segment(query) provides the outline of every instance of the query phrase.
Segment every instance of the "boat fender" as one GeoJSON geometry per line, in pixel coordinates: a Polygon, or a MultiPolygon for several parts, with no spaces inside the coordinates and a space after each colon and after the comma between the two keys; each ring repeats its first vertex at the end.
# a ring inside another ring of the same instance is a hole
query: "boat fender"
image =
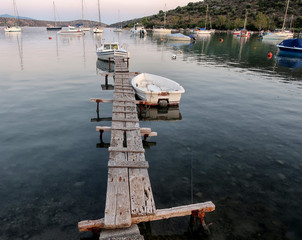
{"type": "Polygon", "coordinates": [[[160,101],[159,99],[158,105],[161,107],[167,107],[168,105],[168,101],[163,99],[161,99],[160,101]]]}

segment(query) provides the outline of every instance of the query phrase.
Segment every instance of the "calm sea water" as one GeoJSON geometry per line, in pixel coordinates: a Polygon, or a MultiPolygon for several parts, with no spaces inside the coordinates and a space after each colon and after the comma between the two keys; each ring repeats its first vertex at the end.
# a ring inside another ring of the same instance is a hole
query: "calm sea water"
{"type": "MultiPolygon", "coordinates": [[[[96,122],[96,105],[88,100],[94,97],[112,99],[112,91],[101,90],[105,79],[101,75],[103,66],[96,58],[96,47],[102,41],[120,41],[130,52],[130,71],[147,72],[168,77],[180,83],[185,89],[179,109],[160,110],[156,109],[145,109],[140,114],[142,127],[151,127],[159,136],[148,139],[150,148],[146,150],[146,158],[150,165],[149,172],[157,209],[212,200],[216,206],[216,212],[206,214],[206,223],[213,223],[210,227],[211,235],[207,235],[197,227],[189,232],[189,217],[168,220],[139,225],[146,239],[282,239],[295,240],[302,239],[302,152],[301,148],[302,142],[302,58],[278,57],[275,42],[260,42],[255,35],[249,40],[238,39],[230,35],[217,33],[211,37],[198,39],[195,44],[168,42],[161,36],[148,36],[143,39],[131,36],[128,31],[118,34],[107,28],[102,36],[94,36],[88,33],[83,37],[64,37],[43,28],[25,28],[21,34],[6,34],[0,29],[0,195],[1,212],[0,239],[30,239],[34,240],[59,239],[98,239],[90,233],[78,233],[77,226],[78,221],[103,217],[105,204],[108,152],[106,148],[99,148],[99,136],[95,129],[97,125],[111,125],[111,104],[101,105],[100,122],[96,122]],[[267,53],[272,51],[273,57],[268,60],[267,53]],[[171,55],[177,55],[173,61],[171,55]]],[[[108,144],[111,136],[107,132],[102,139],[108,144]]]]}

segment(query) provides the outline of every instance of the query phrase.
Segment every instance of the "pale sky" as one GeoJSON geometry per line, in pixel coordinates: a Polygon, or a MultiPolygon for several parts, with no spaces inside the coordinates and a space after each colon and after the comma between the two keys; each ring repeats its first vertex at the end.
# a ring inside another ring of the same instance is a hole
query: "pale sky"
{"type": "MultiPolygon", "coordinates": [[[[118,22],[118,9],[120,12],[120,20],[122,21],[152,15],[157,13],[161,10],[165,10],[165,3],[166,5],[166,10],[173,9],[179,6],[184,6],[191,2],[197,2],[202,0],[100,0],[101,16],[101,21],[106,24],[118,22]]],[[[39,20],[54,20],[53,5],[53,0],[15,0],[17,7],[20,16],[33,18],[39,20]]],[[[57,0],[55,2],[57,13],[61,21],[70,20],[77,20],[82,18],[82,0],[57,0]]],[[[84,19],[93,20],[98,20],[97,0],[84,0],[84,19]]],[[[13,8],[13,0],[1,0],[0,9],[0,14],[7,14],[14,15],[13,8]]]]}

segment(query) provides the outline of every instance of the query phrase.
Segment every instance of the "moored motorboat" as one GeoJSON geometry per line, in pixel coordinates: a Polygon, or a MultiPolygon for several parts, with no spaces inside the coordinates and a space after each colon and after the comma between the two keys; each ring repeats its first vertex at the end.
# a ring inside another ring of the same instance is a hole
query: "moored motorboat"
{"type": "Polygon", "coordinates": [[[148,105],[158,105],[162,106],[173,105],[178,105],[180,101],[182,95],[185,91],[181,85],[174,81],[170,79],[156,75],[151,74],[147,73],[141,73],[132,79],[131,83],[136,92],[136,95],[148,105]]]}
{"type": "Polygon", "coordinates": [[[174,33],[172,34],[167,34],[167,38],[168,40],[179,41],[191,41],[192,38],[183,34],[179,33],[174,33]]]}
{"type": "Polygon", "coordinates": [[[78,28],[71,26],[66,26],[68,27],[63,27],[62,30],[59,31],[58,34],[67,35],[74,35],[79,36],[84,34],[85,33],[78,28]]]}
{"type": "Polygon", "coordinates": [[[288,39],[284,40],[276,46],[279,48],[279,49],[281,53],[291,54],[298,55],[302,56],[302,38],[294,38],[292,39],[288,39]]]}
{"type": "Polygon", "coordinates": [[[100,46],[102,47],[97,48],[97,55],[98,59],[103,60],[110,61],[114,61],[114,57],[119,57],[128,58],[129,56],[129,55],[128,51],[124,49],[117,43],[105,43],[100,46]]]}

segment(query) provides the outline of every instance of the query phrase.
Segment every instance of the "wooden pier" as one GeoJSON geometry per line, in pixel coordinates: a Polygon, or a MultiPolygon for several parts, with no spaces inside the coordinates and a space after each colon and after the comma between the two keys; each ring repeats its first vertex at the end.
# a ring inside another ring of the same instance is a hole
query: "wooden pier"
{"type": "MultiPolygon", "coordinates": [[[[142,136],[156,136],[158,133],[152,132],[150,128],[140,128],[135,97],[135,93],[131,85],[131,75],[128,70],[128,59],[119,58],[115,59],[114,88],[112,119],[112,127],[99,126],[96,130],[101,132],[101,134],[105,131],[111,131],[111,139],[109,152],[107,190],[105,212],[104,218],[96,220],[86,220],[78,223],[79,231],[87,231],[105,229],[101,232],[100,239],[108,239],[104,236],[114,235],[116,239],[126,239],[129,230],[132,237],[128,239],[143,239],[140,235],[137,227],[133,226],[137,223],[190,215],[194,212],[199,212],[203,222],[203,217],[205,212],[210,212],[215,210],[215,205],[211,202],[200,203],[167,209],[157,210],[155,206],[152,190],[148,173],[148,163],[145,158],[144,150],[142,140],[142,136]],[[117,233],[121,238],[116,238],[117,233]]],[[[100,100],[94,100],[98,103],[111,101],[104,101],[100,100]]]]}

